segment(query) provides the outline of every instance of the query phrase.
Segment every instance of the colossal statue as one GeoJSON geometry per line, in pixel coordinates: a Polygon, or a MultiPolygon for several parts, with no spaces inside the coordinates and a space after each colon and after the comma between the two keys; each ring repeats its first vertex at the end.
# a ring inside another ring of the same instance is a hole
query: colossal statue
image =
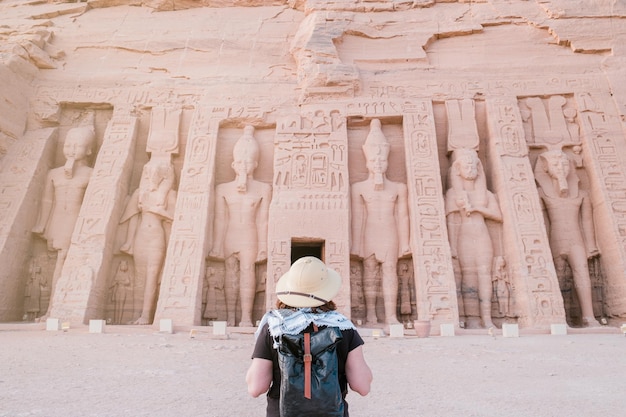
{"type": "Polygon", "coordinates": [[[487,189],[485,175],[482,164],[474,149],[460,148],[452,152],[452,162],[448,177],[450,186],[445,195],[445,204],[452,257],[457,259],[461,272],[460,286],[467,328],[488,327],[493,326],[491,315],[492,281],[492,269],[494,254],[494,248],[486,221],[491,220],[497,222],[502,222],[502,215],[495,195],[487,189]]]}
{"type": "Polygon", "coordinates": [[[561,150],[551,150],[541,153],[537,160],[534,171],[539,193],[545,212],[553,259],[559,281],[563,282],[568,263],[572,271],[574,284],[582,312],[582,325],[587,326],[600,326],[595,318],[593,312],[591,282],[588,266],[588,259],[598,256],[599,252],[596,243],[591,201],[586,191],[579,189],[579,179],[573,161],[561,150]]]}
{"type": "Polygon", "coordinates": [[[143,168],[139,186],[132,195],[120,220],[120,225],[128,221],[128,228],[125,243],[120,247],[121,251],[134,257],[135,279],[138,284],[145,283],[141,315],[133,324],[145,325],[151,323],[156,305],[161,271],[165,257],[169,233],[176,203],[175,178],[175,172],[169,155],[159,156],[153,156],[143,168]]]}
{"type": "MultiPolygon", "coordinates": [[[[47,174],[41,206],[38,218],[32,232],[43,237],[47,242],[48,250],[57,252],[57,258],[51,285],[51,299],[54,299],[55,288],[63,267],[69,249],[74,228],[93,169],[88,164],[88,158],[92,153],[96,138],[94,129],[90,126],[82,126],[69,129],[63,147],[63,153],[66,159],[64,166],[51,169],[47,174]]],[[[42,319],[48,317],[46,312],[42,319]]]]}
{"type": "Polygon", "coordinates": [[[253,326],[252,315],[256,290],[256,263],[267,259],[267,234],[269,207],[272,194],[272,186],[254,179],[253,174],[258,165],[259,147],[254,136],[254,126],[245,126],[243,134],[234,145],[232,167],[236,175],[236,180],[217,185],[216,192],[213,245],[209,256],[225,260],[225,280],[224,287],[227,311],[227,323],[231,326],[235,325],[236,308],[238,295],[241,308],[241,317],[239,326],[253,326]]]}
{"type": "Polygon", "coordinates": [[[390,146],[382,131],[380,119],[373,119],[370,124],[370,131],[363,146],[363,150],[369,175],[366,180],[352,184],[351,190],[352,242],[351,253],[363,259],[363,283],[366,306],[366,322],[372,324],[378,323],[376,312],[376,299],[378,294],[377,277],[380,273],[382,281],[382,290],[386,324],[399,323],[397,316],[397,303],[399,282],[397,272],[398,259],[411,253],[409,241],[409,225],[407,188],[405,184],[388,180],[386,176],[390,146]]]}

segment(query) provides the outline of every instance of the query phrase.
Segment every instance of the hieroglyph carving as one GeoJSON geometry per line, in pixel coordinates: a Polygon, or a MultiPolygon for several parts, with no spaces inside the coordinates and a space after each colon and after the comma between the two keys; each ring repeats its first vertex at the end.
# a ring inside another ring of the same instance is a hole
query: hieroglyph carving
{"type": "MultiPolygon", "coordinates": [[[[292,239],[302,239],[307,242],[314,241],[322,245],[324,249],[322,256],[328,265],[344,276],[348,277],[349,265],[349,182],[347,166],[348,156],[346,120],[340,109],[327,106],[312,106],[302,108],[302,113],[278,119],[274,147],[273,195],[270,210],[269,246],[270,250],[266,295],[268,308],[274,304],[274,282],[290,267],[291,245],[292,239]],[[329,217],[334,220],[332,224],[328,223],[329,217]]],[[[349,315],[350,298],[350,283],[347,279],[342,282],[342,289],[335,300],[340,310],[349,315]]]]}
{"type": "Polygon", "coordinates": [[[458,323],[458,311],[456,297],[456,291],[447,236],[442,183],[441,183],[437,142],[432,103],[426,100],[416,102],[406,108],[403,117],[403,123],[407,169],[411,232],[410,236],[413,253],[413,260],[418,320],[432,320],[434,325],[441,323],[458,323]]]}
{"type": "Polygon", "coordinates": [[[603,203],[594,205],[594,219],[596,227],[596,238],[602,254],[602,266],[606,275],[604,308],[609,316],[624,316],[626,312],[626,284],[623,278],[623,266],[626,261],[626,167],[626,146],[621,124],[614,108],[599,103],[612,103],[609,93],[597,94],[582,93],[575,96],[580,117],[581,133],[586,170],[591,183],[596,185],[590,190],[592,201],[603,203]]]}
{"type": "Polygon", "coordinates": [[[534,327],[546,327],[553,323],[564,323],[563,304],[554,268],[550,262],[550,252],[547,235],[540,214],[541,208],[535,187],[524,134],[524,127],[517,100],[512,98],[491,98],[486,100],[489,132],[488,152],[491,156],[489,163],[492,171],[502,173],[493,177],[494,190],[498,193],[498,198],[503,217],[504,253],[508,265],[520,263],[520,270],[513,269],[509,271],[515,315],[521,326],[534,327]]]}
{"type": "Polygon", "coordinates": [[[110,273],[113,248],[107,242],[114,237],[119,214],[123,208],[123,195],[127,192],[121,181],[130,174],[138,121],[124,108],[117,108],[109,122],[98,155],[76,224],[69,251],[51,302],[50,315],[81,323],[93,318],[102,318],[106,295],[106,278],[110,273]]]}

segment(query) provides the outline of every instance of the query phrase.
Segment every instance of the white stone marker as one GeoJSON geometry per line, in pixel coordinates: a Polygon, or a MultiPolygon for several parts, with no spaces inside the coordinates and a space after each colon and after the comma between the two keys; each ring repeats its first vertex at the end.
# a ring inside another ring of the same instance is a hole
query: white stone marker
{"type": "Polygon", "coordinates": [[[227,322],[225,321],[213,321],[213,334],[215,335],[219,335],[221,336],[226,335],[227,322]]]}
{"type": "Polygon", "coordinates": [[[455,336],[454,324],[450,323],[443,323],[445,324],[440,324],[440,335],[446,337],[455,336]]]}
{"type": "Polygon", "coordinates": [[[92,333],[104,333],[106,322],[105,320],[90,320],[89,323],[89,332],[92,333]]]}
{"type": "Polygon", "coordinates": [[[48,318],[46,321],[46,330],[49,331],[57,331],[61,330],[61,322],[59,319],[53,318],[48,318]]]}
{"type": "Polygon", "coordinates": [[[567,326],[564,324],[551,324],[551,334],[554,335],[566,335],[567,333],[567,326]]]}
{"type": "Polygon", "coordinates": [[[174,333],[173,327],[173,323],[172,319],[161,319],[160,322],[160,332],[169,333],[171,334],[174,333]]]}
{"type": "Polygon", "coordinates": [[[390,335],[390,337],[404,337],[404,325],[402,324],[391,324],[389,329],[390,335]]]}
{"type": "Polygon", "coordinates": [[[518,324],[512,323],[503,323],[502,326],[502,333],[503,337],[519,337],[519,328],[518,324]]]}

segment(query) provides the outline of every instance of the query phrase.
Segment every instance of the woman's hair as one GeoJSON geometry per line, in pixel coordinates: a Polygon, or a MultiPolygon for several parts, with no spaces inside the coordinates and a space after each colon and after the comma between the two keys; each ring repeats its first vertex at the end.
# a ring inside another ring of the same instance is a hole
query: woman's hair
{"type": "MultiPolygon", "coordinates": [[[[332,300],[320,306],[311,308],[313,313],[318,313],[322,312],[335,311],[337,307],[336,306],[335,304],[332,300]]],[[[279,309],[288,309],[297,310],[298,308],[290,306],[286,304],[279,300],[277,300],[276,303],[276,307],[279,309]]]]}

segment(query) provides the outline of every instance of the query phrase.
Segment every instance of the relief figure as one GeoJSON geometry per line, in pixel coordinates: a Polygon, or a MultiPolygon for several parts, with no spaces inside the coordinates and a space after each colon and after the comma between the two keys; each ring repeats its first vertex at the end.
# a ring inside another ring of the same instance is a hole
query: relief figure
{"type": "Polygon", "coordinates": [[[353,184],[351,188],[352,242],[351,253],[363,260],[363,284],[366,306],[366,319],[369,324],[379,323],[376,313],[376,299],[378,294],[376,283],[379,273],[382,284],[382,291],[386,324],[399,324],[397,316],[397,304],[399,285],[397,270],[398,259],[410,254],[407,186],[402,183],[390,181],[386,176],[390,146],[381,129],[381,122],[375,118],[370,125],[370,131],[363,146],[363,150],[369,175],[367,179],[353,184]]]}
{"type": "MultiPolygon", "coordinates": [[[[54,299],[55,288],[60,275],[71,243],[71,239],[83,200],[93,169],[88,164],[87,159],[92,153],[96,138],[94,129],[90,126],[83,126],[69,129],[63,147],[63,153],[66,159],[65,165],[50,170],[47,175],[38,219],[32,232],[43,237],[47,242],[48,250],[57,252],[57,259],[51,285],[51,298],[54,299]]],[[[41,319],[47,318],[47,312],[41,319]]]]}
{"type": "Polygon", "coordinates": [[[579,179],[573,161],[561,150],[549,150],[539,155],[534,171],[539,193],[544,209],[553,259],[559,281],[563,282],[568,264],[572,271],[574,284],[582,312],[582,325],[587,326],[600,326],[595,318],[593,312],[591,281],[589,273],[588,260],[600,255],[596,243],[591,201],[587,192],[579,188],[579,179]]]}
{"type": "Polygon", "coordinates": [[[460,268],[460,284],[464,313],[467,319],[466,327],[470,328],[493,327],[491,315],[492,283],[492,268],[494,253],[494,246],[488,229],[487,220],[501,222],[502,216],[497,199],[487,188],[484,170],[475,150],[461,147],[452,152],[452,163],[448,177],[450,188],[446,191],[445,202],[448,230],[452,256],[457,260],[460,268]]]}
{"type": "Polygon", "coordinates": [[[122,324],[126,305],[126,301],[132,294],[132,273],[126,260],[122,260],[119,265],[113,283],[109,288],[110,294],[110,299],[114,306],[114,311],[113,324],[122,324]]]}
{"type": "Polygon", "coordinates": [[[173,187],[175,183],[175,171],[170,159],[170,155],[157,156],[153,155],[149,162],[144,165],[139,186],[132,195],[120,220],[120,224],[128,222],[128,228],[125,241],[119,250],[133,256],[135,271],[134,275],[137,284],[145,283],[141,316],[133,324],[145,325],[152,323],[154,313],[156,305],[161,272],[165,258],[168,239],[175,208],[176,198],[176,192],[173,187]]]}
{"type": "Polygon", "coordinates": [[[232,167],[236,175],[235,181],[219,184],[216,188],[216,195],[213,245],[209,256],[225,260],[225,292],[227,312],[227,325],[235,326],[237,298],[239,298],[241,309],[241,318],[239,326],[253,326],[252,315],[256,290],[256,263],[267,260],[267,239],[269,206],[272,194],[272,185],[253,179],[253,173],[258,165],[259,155],[259,147],[254,136],[254,126],[245,126],[243,134],[234,145],[232,167]]]}

